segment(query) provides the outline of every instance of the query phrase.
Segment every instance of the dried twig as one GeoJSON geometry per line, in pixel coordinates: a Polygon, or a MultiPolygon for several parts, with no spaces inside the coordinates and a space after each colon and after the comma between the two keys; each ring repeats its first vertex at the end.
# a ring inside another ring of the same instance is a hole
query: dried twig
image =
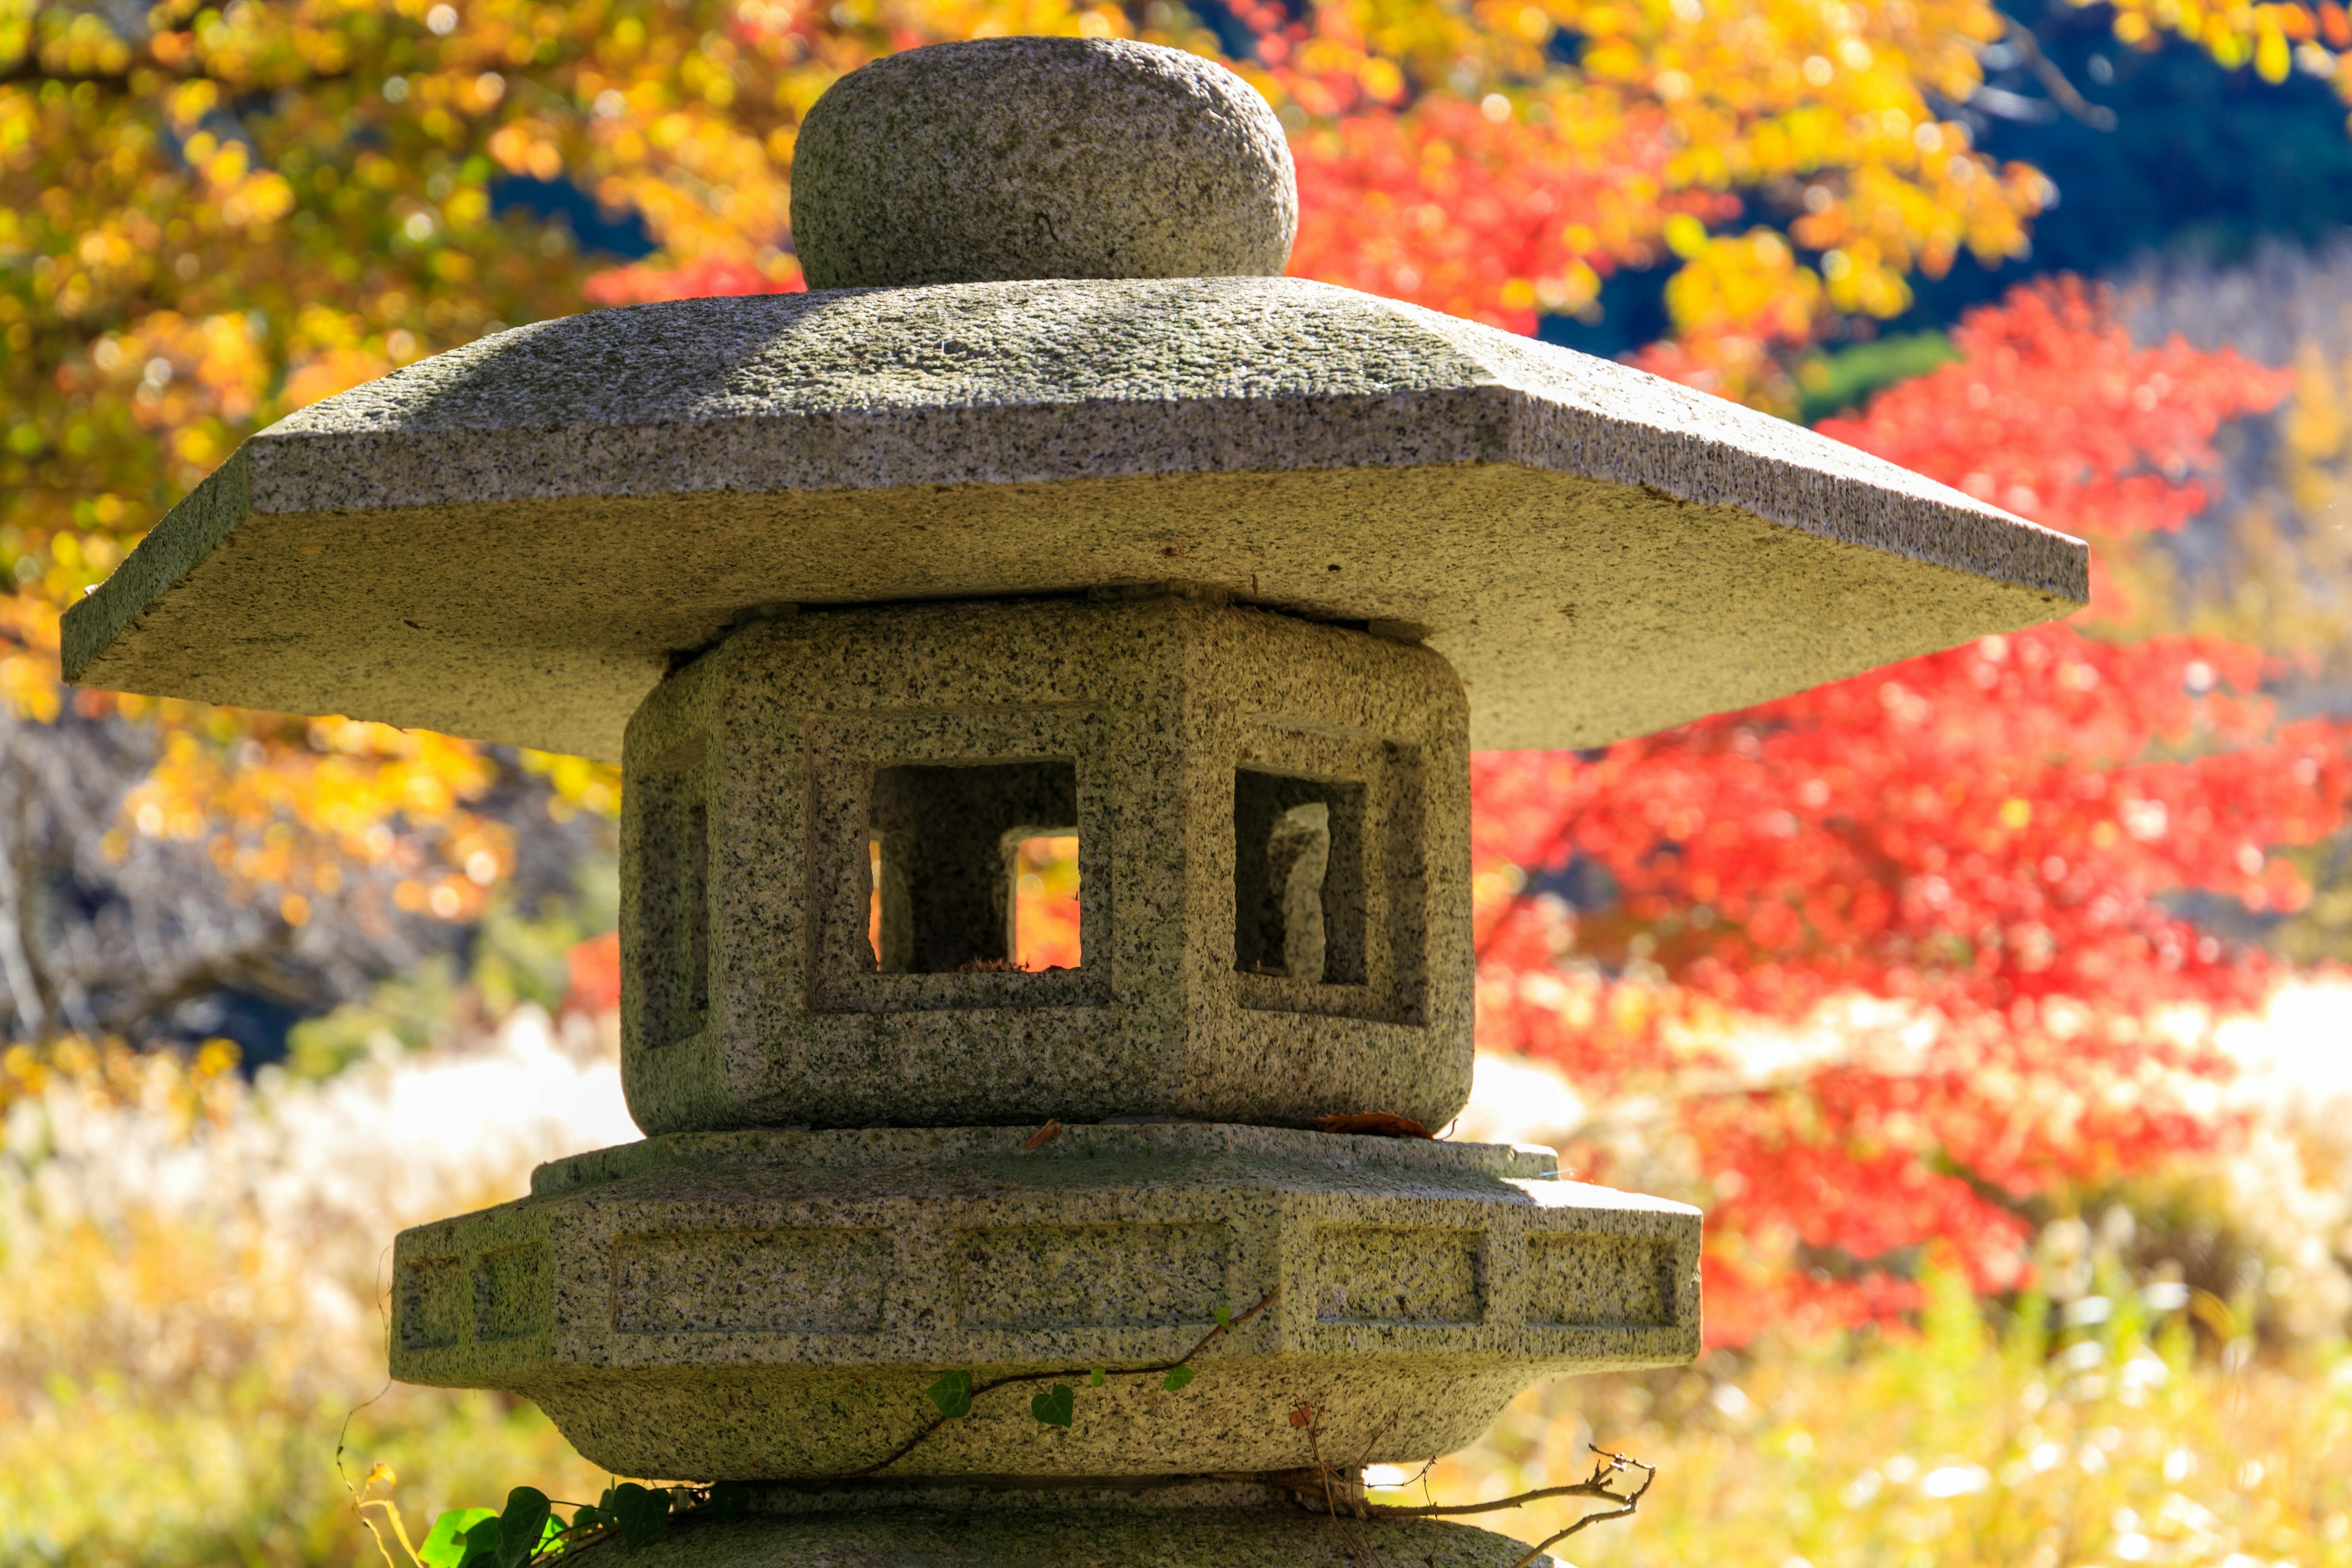
{"type": "MultiPolygon", "coordinates": [[[[1257,1315],[1276,1298],[1278,1285],[1246,1310],[1213,1327],[1183,1355],[1174,1360],[1137,1367],[1104,1370],[1106,1377],[1135,1377],[1167,1373],[1186,1365],[1219,1338],[1257,1315]]],[[[835,1480],[854,1479],[879,1473],[907,1456],[955,1417],[941,1413],[886,1457],[866,1467],[830,1479],[835,1480]]],[[[970,1394],[972,1399],[996,1389],[1017,1384],[1089,1377],[1094,1368],[1066,1368],[1055,1370],[1009,1374],[972,1385],[970,1394]]]]}
{"type": "MultiPolygon", "coordinates": [[[[1320,1487],[1330,1522],[1349,1552],[1364,1568],[1386,1568],[1372,1543],[1341,1519],[1331,1484],[1331,1470],[1322,1460],[1319,1447],[1319,1408],[1303,1404],[1293,1410],[1289,1417],[1291,1425],[1307,1432],[1313,1466],[1311,1473],[1320,1487]]],[[[1365,1517],[1361,1499],[1351,1499],[1351,1509],[1359,1519],[1365,1517]]]]}
{"type": "Polygon", "coordinates": [[[1609,1472],[1632,1468],[1644,1471],[1643,1481],[1630,1493],[1619,1494],[1604,1490],[1598,1494],[1619,1500],[1621,1507],[1588,1514],[1543,1540],[1515,1563],[1511,1568],[1531,1568],[1552,1546],[1594,1524],[1631,1515],[1636,1511],[1640,1501],[1654,1480],[1657,1468],[1625,1456],[1595,1448],[1591,1451],[1601,1455],[1609,1463],[1596,1467],[1591,1484],[1599,1484],[1609,1472]]]}
{"type": "Polygon", "coordinates": [[[2011,17],[2004,17],[2006,27],[2004,41],[2042,83],[2061,110],[2082,123],[2102,132],[2114,132],[2118,121],[2113,110],[2086,100],[2055,63],[2047,58],[2033,30],[2011,17]]]}
{"type": "Polygon", "coordinates": [[[1616,1501],[1628,1495],[1612,1490],[1599,1478],[1612,1468],[1603,1466],[1596,1473],[1596,1479],[1587,1482],[1539,1489],[1496,1500],[1461,1505],[1395,1506],[1374,1503],[1368,1505],[1377,1517],[1441,1517],[1477,1514],[1516,1508],[1536,1501],[1566,1497],[1583,1497],[1616,1501]]]}
{"type": "MultiPolygon", "coordinates": [[[[1654,1479],[1656,1468],[1629,1457],[1593,1447],[1601,1460],[1587,1482],[1536,1489],[1489,1501],[1462,1505],[1394,1506],[1351,1499],[1351,1509],[1358,1519],[1372,1521],[1444,1517],[1494,1512],[1550,1499],[1571,1497],[1606,1500],[1619,1506],[1585,1515],[1567,1528],[1549,1536],[1512,1566],[1528,1568],[1553,1545],[1591,1525],[1633,1514],[1654,1479]],[[1630,1492],[1618,1491],[1608,1485],[1612,1475],[1633,1468],[1644,1472],[1641,1484],[1630,1492]]],[[[1260,1474],[1248,1479],[1276,1486],[1309,1500],[1319,1494],[1334,1526],[1353,1558],[1367,1568],[1382,1568],[1370,1537],[1360,1537],[1341,1517],[1331,1484],[1332,1470],[1322,1462],[1319,1451],[1319,1410],[1303,1404],[1291,1413],[1291,1425],[1306,1429],[1315,1462],[1309,1470],[1260,1474]]]]}

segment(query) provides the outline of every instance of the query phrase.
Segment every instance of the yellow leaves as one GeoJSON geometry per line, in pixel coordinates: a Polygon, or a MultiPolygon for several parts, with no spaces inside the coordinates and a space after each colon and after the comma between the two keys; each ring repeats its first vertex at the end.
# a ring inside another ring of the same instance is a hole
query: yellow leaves
{"type": "Polygon", "coordinates": [[[2331,0],[2315,4],[2224,4],[2209,7],[2189,0],[2117,0],[2112,28],[2118,41],[2136,47],[2153,47],[2158,35],[2168,32],[2198,44],[2227,68],[2252,65],[2259,77],[2273,85],[2284,82],[2299,62],[2313,75],[2336,80],[2339,91],[2352,92],[2340,66],[2342,51],[2352,47],[2352,31],[2341,5],[2331,0]]]}
{"type": "Polygon", "coordinates": [[[315,720],[295,735],[264,716],[238,716],[214,710],[207,729],[229,719],[229,737],[215,740],[191,727],[171,731],[157,765],[125,800],[125,820],[142,837],[207,843],[214,864],[236,882],[266,894],[279,918],[295,926],[310,919],[317,899],[336,897],[346,887],[345,867],[412,874],[414,909],[454,920],[479,913],[481,890],[509,873],[512,857],[505,828],[466,809],[493,783],[494,769],[474,747],[449,738],[340,719],[315,720]]]}
{"type": "Polygon", "coordinates": [[[444,218],[453,227],[471,227],[487,220],[490,215],[490,205],[488,192],[478,186],[469,186],[455,193],[443,205],[444,218]]]}
{"type": "Polygon", "coordinates": [[[242,176],[220,197],[219,209],[223,221],[237,227],[261,228],[286,216],[294,206],[294,192],[289,183],[275,172],[264,171],[242,176]]]}
{"type": "Polygon", "coordinates": [[[2258,34],[2254,53],[2254,63],[2257,73],[2266,81],[2275,84],[2284,81],[2291,68],[2291,57],[2286,39],[2282,33],[2274,30],[2263,30],[2258,34]]]}
{"type": "MultiPolygon", "coordinates": [[[[83,12],[70,15],[61,27],[52,26],[37,49],[42,69],[57,77],[95,76],[119,73],[130,67],[131,49],[98,14],[83,12]]],[[[36,16],[13,17],[0,11],[0,61],[23,56],[36,16]]]]}
{"type": "Polygon", "coordinates": [[[1785,240],[1772,229],[1754,228],[1744,237],[1707,236],[1666,286],[1666,303],[1680,331],[1695,337],[1731,333],[1794,342],[1808,337],[1823,296],[1820,279],[1811,269],[1800,264],[1785,240]]]}
{"type": "MultiPolygon", "coordinates": [[[[2325,461],[2344,451],[2347,428],[2347,413],[2344,395],[2335,370],[2315,342],[2307,340],[2299,348],[2296,363],[2297,387],[2279,423],[2282,435],[2296,466],[2325,461]]],[[[2306,503],[2305,510],[2317,512],[2318,506],[2306,503]]]]}
{"type": "Polygon", "coordinates": [[[1403,96],[1406,85],[1403,74],[1394,61],[1382,58],[1370,58],[1362,61],[1355,69],[1359,85],[1366,98],[1376,103],[1393,103],[1403,96]]]}
{"type": "Polygon", "coordinates": [[[545,777],[556,794],[550,809],[559,822],[583,812],[609,818],[618,815],[622,782],[617,766],[582,758],[522,750],[519,760],[526,772],[545,777]]]}
{"type": "Polygon", "coordinates": [[[46,723],[55,721],[61,710],[61,698],[54,658],[19,651],[11,651],[0,657],[0,701],[15,718],[46,723]]]}
{"type": "MultiPolygon", "coordinates": [[[[211,79],[198,79],[182,83],[166,93],[164,100],[170,121],[175,130],[184,133],[191,130],[216,107],[219,98],[219,85],[211,79]]],[[[188,150],[191,157],[200,156],[191,146],[188,150]]]]}

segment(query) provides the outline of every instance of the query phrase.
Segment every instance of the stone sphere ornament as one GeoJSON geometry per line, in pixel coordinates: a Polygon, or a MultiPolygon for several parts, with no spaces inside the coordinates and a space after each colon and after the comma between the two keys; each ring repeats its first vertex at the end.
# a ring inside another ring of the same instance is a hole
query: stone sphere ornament
{"type": "Polygon", "coordinates": [[[805,279],[815,289],[1062,279],[1154,279],[1281,275],[1297,231],[1295,168],[1282,126],[1263,97],[1225,66],[1175,49],[1120,40],[1021,37],[936,45],[886,58],[842,78],[818,100],[800,130],[792,167],[792,230],[805,279]]]}

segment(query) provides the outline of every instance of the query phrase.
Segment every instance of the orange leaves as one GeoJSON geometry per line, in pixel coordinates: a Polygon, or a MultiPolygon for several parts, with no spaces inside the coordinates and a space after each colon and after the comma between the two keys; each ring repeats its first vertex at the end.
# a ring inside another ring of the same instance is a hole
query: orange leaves
{"type": "Polygon", "coordinates": [[[487,143],[487,151],[509,173],[543,181],[553,181],[562,174],[565,162],[551,128],[541,121],[511,121],[492,133],[487,143]]]}
{"type": "Polygon", "coordinates": [[[1399,114],[1366,111],[1295,135],[1300,187],[1300,231],[1289,269],[1522,331],[1532,331],[1538,312],[1571,313],[1591,309],[1603,270],[1657,253],[1661,224],[1679,212],[1688,222],[1730,210],[1720,199],[1698,194],[1668,199],[1658,182],[1667,151],[1656,117],[1625,113],[1603,100],[1565,93],[1517,109],[1497,97],[1502,112],[1448,97],[1428,97],[1399,114]]]}
{"type": "Polygon", "coordinates": [[[705,258],[677,268],[641,265],[609,269],[593,276],[583,285],[583,293],[593,305],[614,306],[680,299],[798,291],[803,288],[796,262],[779,258],[772,273],[747,263],[721,258],[705,258]]]}
{"type": "Polygon", "coordinates": [[[2341,69],[2341,53],[2352,46],[2352,32],[2343,7],[2330,0],[2318,4],[2201,5],[2193,0],[2116,0],[2114,35],[2126,45],[2153,48],[2159,34],[2168,31],[2205,48],[2223,67],[2249,67],[2265,82],[2280,84],[2298,67],[2312,75],[2335,80],[2339,95],[2352,89],[2341,69]]]}
{"type": "Polygon", "coordinates": [[[1451,7],[1361,1],[1319,5],[1301,23],[1277,11],[1253,24],[1277,47],[1259,79],[1292,120],[1300,168],[1302,234],[1293,270],[1528,331],[1538,313],[1589,311],[1601,277],[1617,265],[1653,266],[1669,250],[1685,263],[1667,293],[1676,340],[1653,364],[1727,395],[1780,407],[1792,399],[1782,363],[1830,310],[1891,318],[1911,303],[1905,276],[1920,268],[1938,276],[1965,250],[1990,262],[2019,254],[2049,187],[2032,170],[1999,168],[1971,149],[1963,127],[1937,120],[1928,93],[1964,100],[1981,79],[1973,46],[2001,33],[2000,14],[1980,0],[1878,8],[1807,5],[1788,0],[1686,0],[1641,8],[1594,2],[1451,7]],[[1734,188],[1760,189],[1787,228],[1709,237],[1705,228],[1739,213],[1734,188]],[[1374,63],[1392,63],[1407,105],[1394,119],[1373,111],[1390,92],[1374,63]],[[1583,40],[1576,67],[1562,67],[1541,48],[1563,29],[1583,40]],[[1797,256],[1790,240],[1822,253],[1818,269],[1797,256]]]}

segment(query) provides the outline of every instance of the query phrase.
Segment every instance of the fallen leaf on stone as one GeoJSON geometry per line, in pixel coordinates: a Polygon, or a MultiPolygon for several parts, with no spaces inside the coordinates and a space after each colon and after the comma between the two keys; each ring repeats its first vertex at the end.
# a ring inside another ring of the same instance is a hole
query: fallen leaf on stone
{"type": "Polygon", "coordinates": [[[1374,1111],[1359,1113],[1328,1115],[1317,1119],[1317,1127],[1328,1133],[1363,1135],[1429,1140],[1434,1136],[1429,1130],[1415,1121],[1391,1112],[1374,1111]]]}
{"type": "Polygon", "coordinates": [[[1024,1150],[1033,1151],[1049,1143],[1060,1135],[1064,1125],[1057,1120],[1051,1120],[1026,1139],[1022,1146],[1024,1150]]]}

